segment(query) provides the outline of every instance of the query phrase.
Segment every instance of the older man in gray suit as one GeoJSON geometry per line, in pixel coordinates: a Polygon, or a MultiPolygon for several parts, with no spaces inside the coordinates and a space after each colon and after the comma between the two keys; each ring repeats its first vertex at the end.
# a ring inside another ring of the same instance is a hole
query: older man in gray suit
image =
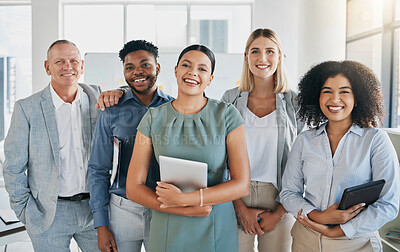
{"type": "Polygon", "coordinates": [[[10,197],[11,206],[20,220],[24,224],[31,239],[35,251],[68,251],[72,236],[83,251],[97,251],[97,236],[93,224],[93,219],[89,204],[89,189],[87,183],[87,166],[91,143],[97,116],[95,106],[97,98],[100,93],[99,87],[78,84],[78,80],[83,72],[83,62],[78,49],[72,42],[65,40],[58,40],[53,43],[48,50],[45,65],[46,72],[51,78],[51,83],[43,90],[25,99],[16,102],[9,131],[5,141],[5,154],[6,160],[4,168],[5,185],[10,197]]]}

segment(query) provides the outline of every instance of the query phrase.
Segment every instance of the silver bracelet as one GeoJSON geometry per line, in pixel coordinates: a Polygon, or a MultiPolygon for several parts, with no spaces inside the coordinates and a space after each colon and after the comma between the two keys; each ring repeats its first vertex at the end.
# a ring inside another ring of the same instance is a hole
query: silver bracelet
{"type": "Polygon", "coordinates": [[[273,211],[279,218],[280,220],[284,219],[275,211],[273,211]]]}

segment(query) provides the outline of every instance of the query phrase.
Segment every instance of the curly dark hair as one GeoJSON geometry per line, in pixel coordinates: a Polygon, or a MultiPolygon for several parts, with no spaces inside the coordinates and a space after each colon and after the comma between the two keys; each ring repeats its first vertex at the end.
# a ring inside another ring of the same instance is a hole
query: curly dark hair
{"type": "Polygon", "coordinates": [[[358,62],[346,60],[347,61],[330,61],[324,62],[312,67],[302,78],[298,86],[299,90],[298,100],[300,107],[298,115],[300,120],[304,122],[311,127],[318,127],[328,120],[322,112],[319,104],[319,100],[321,89],[328,78],[336,76],[340,74],[346,77],[350,82],[354,96],[355,104],[351,114],[353,123],[363,127],[377,127],[382,124],[384,113],[383,94],[382,96],[381,84],[373,71],[366,66],[358,62]]]}
{"type": "Polygon", "coordinates": [[[150,53],[154,56],[156,62],[157,62],[158,54],[158,47],[153,44],[152,43],[145,40],[133,40],[128,42],[124,45],[124,46],[119,52],[119,56],[122,62],[124,62],[125,58],[126,55],[132,52],[140,50],[144,50],[150,53]]]}

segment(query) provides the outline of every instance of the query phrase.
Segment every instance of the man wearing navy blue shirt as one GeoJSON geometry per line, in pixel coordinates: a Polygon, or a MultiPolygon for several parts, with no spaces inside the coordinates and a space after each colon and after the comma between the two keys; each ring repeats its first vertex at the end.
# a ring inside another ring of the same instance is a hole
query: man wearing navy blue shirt
{"type": "MultiPolygon", "coordinates": [[[[126,178],[134,144],[138,124],[149,107],[155,107],[172,100],[173,98],[163,93],[155,84],[161,67],[157,62],[158,48],[151,43],[143,40],[134,40],[125,44],[123,48],[118,54],[123,63],[125,79],[131,89],[123,95],[116,105],[99,112],[88,169],[88,180],[90,192],[90,204],[94,219],[94,226],[97,230],[98,236],[98,246],[101,251],[136,251],[140,252],[142,243],[148,251],[148,242],[151,210],[131,201],[126,198],[126,178]],[[113,163],[114,136],[121,141],[120,158],[119,162],[120,166],[119,174],[111,184],[110,180],[113,163]]],[[[159,177],[158,164],[153,154],[149,170],[146,185],[154,190],[159,177]]]]}

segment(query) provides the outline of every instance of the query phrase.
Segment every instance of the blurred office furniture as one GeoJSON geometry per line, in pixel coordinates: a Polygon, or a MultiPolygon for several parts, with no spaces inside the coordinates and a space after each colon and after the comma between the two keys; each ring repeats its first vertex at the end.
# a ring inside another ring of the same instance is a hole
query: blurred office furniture
{"type": "MultiPolygon", "coordinates": [[[[385,236],[392,228],[396,228],[400,229],[400,213],[394,220],[384,225],[379,231],[381,239],[383,244],[384,249],[384,252],[391,252],[396,251],[396,252],[400,251],[400,243],[391,240],[387,238],[385,238],[385,236]]],[[[387,132],[395,148],[398,158],[400,158],[400,128],[385,128],[384,130],[387,132]]]]}

